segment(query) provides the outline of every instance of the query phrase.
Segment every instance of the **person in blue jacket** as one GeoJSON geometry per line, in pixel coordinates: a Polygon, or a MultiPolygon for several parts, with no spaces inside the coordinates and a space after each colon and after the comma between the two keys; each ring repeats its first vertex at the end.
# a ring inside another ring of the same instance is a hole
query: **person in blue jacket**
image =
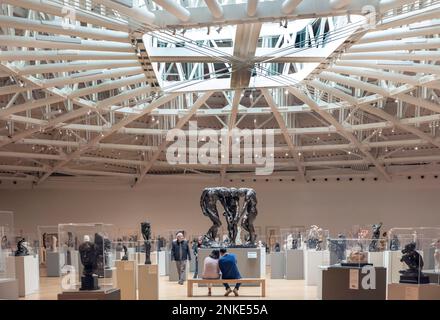
{"type": "MultiPolygon", "coordinates": [[[[235,254],[227,252],[227,249],[221,247],[220,252],[219,267],[222,275],[222,279],[242,279],[237,265],[237,259],[235,254]]],[[[231,289],[228,283],[223,283],[226,290],[224,296],[228,296],[232,291],[235,296],[239,296],[238,291],[241,283],[236,283],[233,291],[231,289]]]]}

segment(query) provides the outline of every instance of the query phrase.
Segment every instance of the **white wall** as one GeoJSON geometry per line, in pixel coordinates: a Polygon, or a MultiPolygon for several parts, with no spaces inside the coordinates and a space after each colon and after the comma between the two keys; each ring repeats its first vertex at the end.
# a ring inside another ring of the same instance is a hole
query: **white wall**
{"type": "MultiPolygon", "coordinates": [[[[61,184],[50,183],[31,189],[24,189],[17,186],[6,187],[3,183],[0,192],[0,210],[14,210],[16,227],[32,233],[38,225],[49,225],[72,222],[102,222],[115,224],[121,228],[137,228],[140,221],[149,220],[156,235],[171,230],[182,228],[193,234],[206,232],[210,225],[209,220],[202,215],[199,205],[201,191],[204,187],[219,185],[217,180],[207,181],[188,180],[165,177],[160,179],[150,177],[139,189],[132,189],[124,185],[118,185],[113,182],[104,186],[87,183],[61,184]]],[[[391,183],[371,181],[361,182],[358,177],[358,181],[334,182],[314,182],[306,184],[288,181],[232,183],[236,187],[244,186],[251,187],[257,191],[259,215],[255,224],[262,227],[269,226],[284,226],[317,224],[330,230],[334,234],[340,231],[349,231],[353,225],[384,222],[385,228],[412,226],[440,226],[440,179],[426,178],[422,180],[418,178],[391,183]]]]}

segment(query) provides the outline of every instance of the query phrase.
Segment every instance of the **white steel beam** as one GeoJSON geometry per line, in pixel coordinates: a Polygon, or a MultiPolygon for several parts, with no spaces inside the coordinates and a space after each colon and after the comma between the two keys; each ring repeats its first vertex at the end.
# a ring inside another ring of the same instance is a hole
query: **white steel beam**
{"type": "Polygon", "coordinates": [[[247,15],[250,17],[252,17],[256,15],[258,7],[258,4],[259,0],[248,0],[247,3],[247,15]]]}
{"type": "Polygon", "coordinates": [[[79,26],[79,25],[73,28],[67,27],[58,21],[50,20],[32,20],[23,18],[13,17],[2,15],[0,18],[0,26],[24,30],[31,30],[45,33],[67,35],[100,40],[104,40],[118,42],[129,43],[129,37],[127,32],[123,32],[112,30],[108,30],[97,28],[79,26]]]}
{"type": "Polygon", "coordinates": [[[134,19],[144,24],[152,24],[155,18],[155,14],[149,11],[144,8],[136,7],[129,7],[119,4],[114,1],[108,0],[93,0],[94,3],[98,3],[103,5],[109,8],[116,10],[122,14],[130,19],[134,19]]]}
{"type": "Polygon", "coordinates": [[[78,157],[83,153],[93,147],[100,142],[100,141],[118,131],[118,130],[141,117],[146,115],[156,108],[174,99],[179,94],[168,94],[157,99],[146,105],[142,113],[134,115],[130,115],[117,123],[113,125],[100,135],[97,136],[91,140],[85,145],[73,152],[68,155],[66,159],[57,164],[49,171],[43,176],[39,179],[37,183],[40,183],[47,179],[50,175],[60,169],[72,160],[78,157]]]}
{"type": "Polygon", "coordinates": [[[108,29],[119,31],[128,32],[129,30],[127,23],[102,16],[95,15],[84,10],[77,10],[73,5],[58,3],[54,1],[46,0],[2,0],[2,2],[18,7],[26,8],[35,11],[49,14],[60,17],[64,17],[69,14],[75,14],[75,20],[98,26],[104,27],[108,29]]]}
{"type": "Polygon", "coordinates": [[[351,1],[352,0],[329,0],[330,4],[330,6],[334,9],[341,9],[349,5],[351,1]]]}
{"type": "Polygon", "coordinates": [[[262,89],[262,93],[264,96],[266,101],[270,107],[275,118],[280,128],[283,135],[285,141],[289,148],[292,158],[293,156],[293,161],[297,169],[302,180],[305,181],[305,173],[304,169],[301,164],[301,160],[295,145],[293,141],[291,136],[290,136],[283,118],[279,111],[277,106],[271,95],[267,89],[262,89]]]}
{"type": "Polygon", "coordinates": [[[221,5],[216,1],[218,0],[204,0],[212,15],[215,19],[221,19],[223,16],[223,11],[221,5]]]}
{"type": "Polygon", "coordinates": [[[3,46],[37,48],[63,49],[84,50],[96,51],[115,52],[133,52],[133,48],[131,44],[125,43],[105,41],[87,40],[82,40],[77,38],[54,36],[40,36],[30,37],[22,36],[0,35],[0,42],[3,46]]]}
{"type": "MultiPolygon", "coordinates": [[[[148,161],[141,167],[139,175],[134,184],[134,187],[140,183],[151,168],[156,160],[158,159],[160,155],[171,142],[164,139],[165,140],[161,143],[156,151],[148,161]]],[[[200,96],[196,101],[191,108],[189,113],[184,116],[185,117],[180,118],[175,127],[175,129],[181,129],[191,118],[194,114],[207,100],[214,92],[210,91],[200,96]]]]}
{"type": "Polygon", "coordinates": [[[191,14],[188,10],[179,4],[175,1],[171,0],[152,0],[171,14],[179,19],[180,21],[185,22],[189,21],[191,14]]]}
{"type": "Polygon", "coordinates": [[[33,51],[11,50],[6,51],[0,51],[0,61],[30,61],[53,60],[57,61],[68,60],[116,60],[114,59],[128,60],[132,59],[137,61],[137,57],[135,53],[113,52],[68,50],[43,50],[33,51]]]}
{"type": "Polygon", "coordinates": [[[370,162],[374,164],[377,169],[388,182],[392,179],[383,167],[357,139],[353,134],[349,132],[330,114],[320,108],[318,104],[307,95],[298,89],[290,86],[291,87],[286,87],[288,91],[302,101],[310,106],[310,108],[320,115],[321,117],[335,127],[338,132],[347,139],[359,149],[359,151],[363,153],[370,162]]]}
{"type": "Polygon", "coordinates": [[[20,68],[19,75],[29,75],[47,73],[52,73],[74,71],[80,71],[102,69],[111,69],[127,67],[134,67],[139,66],[139,62],[136,60],[111,60],[107,61],[92,62],[88,61],[79,61],[59,63],[42,64],[25,66],[20,68]]]}
{"type": "Polygon", "coordinates": [[[303,0],[286,0],[282,3],[281,10],[284,14],[289,14],[293,12],[302,1],[303,0]]]}
{"type": "Polygon", "coordinates": [[[53,97],[49,97],[35,100],[33,99],[30,100],[21,104],[10,106],[12,107],[0,109],[0,118],[5,118],[12,114],[22,112],[44,106],[59,103],[65,100],[65,97],[54,96],[53,97]]]}

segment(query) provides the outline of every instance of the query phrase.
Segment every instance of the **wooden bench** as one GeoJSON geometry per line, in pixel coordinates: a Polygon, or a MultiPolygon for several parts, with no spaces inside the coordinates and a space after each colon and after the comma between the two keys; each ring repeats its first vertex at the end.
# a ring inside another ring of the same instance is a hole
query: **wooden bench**
{"type": "Polygon", "coordinates": [[[220,284],[227,283],[231,284],[242,283],[256,283],[260,285],[261,287],[261,296],[264,297],[266,296],[266,283],[265,279],[259,278],[244,278],[240,279],[188,279],[187,282],[187,296],[192,298],[193,294],[193,285],[196,284],[220,284]]]}

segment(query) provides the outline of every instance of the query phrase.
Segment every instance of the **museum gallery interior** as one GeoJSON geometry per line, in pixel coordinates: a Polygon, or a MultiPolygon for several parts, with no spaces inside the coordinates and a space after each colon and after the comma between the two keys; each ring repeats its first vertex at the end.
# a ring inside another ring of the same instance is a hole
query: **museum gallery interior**
{"type": "Polygon", "coordinates": [[[440,0],[0,0],[0,300],[238,300],[440,300],[440,0]]]}

